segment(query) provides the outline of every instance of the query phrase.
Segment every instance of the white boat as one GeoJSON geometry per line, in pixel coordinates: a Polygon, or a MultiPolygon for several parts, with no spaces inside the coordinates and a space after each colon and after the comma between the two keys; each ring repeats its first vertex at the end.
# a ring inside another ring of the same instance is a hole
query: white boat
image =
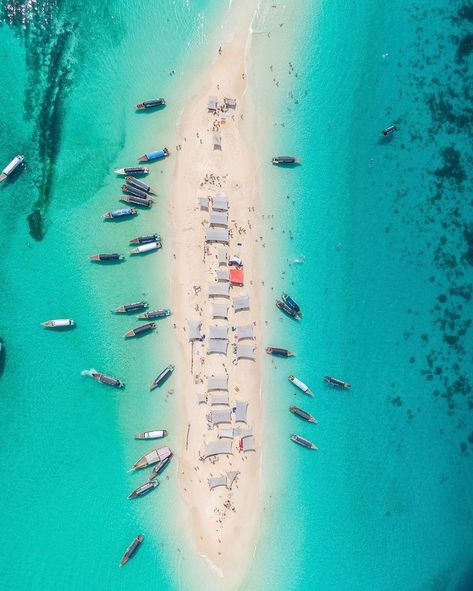
{"type": "Polygon", "coordinates": [[[164,437],[168,434],[166,430],[154,430],[152,431],[151,431],[135,434],[134,438],[137,439],[141,440],[148,439],[159,439],[164,437]]]}
{"type": "Polygon", "coordinates": [[[161,248],[161,242],[153,242],[151,243],[143,244],[129,251],[131,255],[132,254],[139,254],[152,251],[157,250],[161,248]]]}
{"type": "Polygon", "coordinates": [[[22,155],[16,155],[9,164],[5,167],[0,175],[0,182],[4,180],[16,170],[19,166],[23,164],[24,160],[24,156],[22,155]]]}
{"type": "Polygon", "coordinates": [[[141,174],[149,174],[149,171],[150,172],[148,167],[140,166],[136,166],[138,167],[126,167],[119,169],[115,170],[115,173],[122,176],[141,174]]]}
{"type": "Polygon", "coordinates": [[[75,324],[74,320],[70,319],[56,319],[54,320],[49,320],[45,322],[42,322],[41,325],[48,328],[61,328],[74,326],[75,324]]]}
{"type": "Polygon", "coordinates": [[[137,469],[144,468],[157,463],[173,455],[169,447],[162,447],[157,449],[153,450],[147,454],[143,455],[140,459],[135,462],[132,469],[137,469]]]}
{"type": "Polygon", "coordinates": [[[289,375],[288,378],[294,385],[306,394],[312,396],[313,394],[309,387],[304,383],[293,375],[289,375]]]}

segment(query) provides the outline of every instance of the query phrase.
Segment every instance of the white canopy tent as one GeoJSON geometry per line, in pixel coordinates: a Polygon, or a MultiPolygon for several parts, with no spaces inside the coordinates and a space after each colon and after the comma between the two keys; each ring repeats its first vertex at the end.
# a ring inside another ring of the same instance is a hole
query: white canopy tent
{"type": "Polygon", "coordinates": [[[215,318],[219,318],[228,319],[228,305],[224,304],[217,303],[213,303],[212,306],[212,316],[215,320],[215,318]]]}
{"type": "Polygon", "coordinates": [[[228,200],[227,196],[223,193],[218,193],[214,196],[213,201],[213,210],[228,211],[228,200]]]}
{"type": "Polygon", "coordinates": [[[214,426],[223,423],[231,423],[231,408],[216,410],[211,410],[207,417],[210,423],[214,426]]]}
{"type": "Polygon", "coordinates": [[[197,393],[197,402],[198,404],[207,403],[207,394],[205,393],[197,393]]]}
{"type": "Polygon", "coordinates": [[[207,379],[207,388],[209,391],[214,390],[228,390],[228,376],[209,376],[207,379]]]}
{"type": "Polygon", "coordinates": [[[239,401],[237,400],[235,404],[236,407],[235,412],[235,421],[238,422],[247,422],[247,414],[248,402],[244,401],[239,401]]]}
{"type": "Polygon", "coordinates": [[[208,293],[209,297],[213,297],[218,296],[228,297],[230,288],[229,283],[218,282],[208,283],[208,293]]]}
{"type": "Polygon", "coordinates": [[[208,228],[206,231],[205,240],[208,242],[218,242],[229,243],[229,230],[226,228],[208,228]]]}
{"type": "Polygon", "coordinates": [[[209,221],[210,225],[228,226],[228,216],[227,212],[211,211],[209,215],[209,221]]]}
{"type": "Polygon", "coordinates": [[[252,451],[256,451],[255,446],[255,440],[254,436],[248,436],[250,437],[243,438],[242,441],[242,451],[245,452],[252,451]]]}
{"type": "Polygon", "coordinates": [[[208,354],[221,354],[226,355],[227,353],[228,340],[220,339],[209,339],[208,344],[208,354]]]}
{"type": "Polygon", "coordinates": [[[221,134],[218,132],[213,132],[213,145],[214,149],[218,149],[221,150],[221,134]]]}
{"type": "Polygon", "coordinates": [[[203,459],[207,459],[209,457],[220,454],[232,454],[232,441],[227,439],[225,440],[220,440],[214,441],[204,444],[204,450],[201,456],[203,459]]]}
{"type": "Polygon", "coordinates": [[[222,486],[227,486],[227,476],[225,475],[220,475],[222,476],[212,477],[208,478],[208,481],[210,490],[212,490],[217,487],[222,486]]]}
{"type": "Polygon", "coordinates": [[[215,113],[217,109],[217,97],[215,96],[209,96],[208,103],[208,111],[211,112],[215,113]]]}
{"type": "Polygon", "coordinates": [[[201,328],[202,324],[200,320],[188,320],[188,335],[189,341],[198,340],[202,339],[201,328]]]}
{"type": "Polygon", "coordinates": [[[248,359],[255,360],[255,349],[253,346],[249,345],[242,345],[238,344],[237,347],[237,358],[241,359],[242,358],[248,359]]]}
{"type": "Polygon", "coordinates": [[[237,340],[248,339],[253,339],[254,337],[253,333],[254,327],[253,325],[244,325],[242,326],[237,326],[236,332],[236,336],[237,340]]]}
{"type": "Polygon", "coordinates": [[[224,281],[228,282],[230,279],[230,270],[226,267],[227,268],[217,269],[217,281],[224,281]]]}
{"type": "Polygon", "coordinates": [[[212,339],[221,339],[228,340],[228,325],[225,325],[221,326],[210,326],[209,329],[209,338],[212,339]]]}
{"type": "Polygon", "coordinates": [[[209,197],[207,196],[203,197],[200,197],[198,198],[199,202],[199,207],[204,210],[208,210],[209,208],[209,197]]]}
{"type": "Polygon", "coordinates": [[[223,392],[221,393],[214,393],[210,395],[210,404],[213,405],[219,405],[221,404],[228,405],[229,401],[229,396],[228,392],[223,392]]]}
{"type": "Polygon", "coordinates": [[[224,248],[219,248],[218,251],[217,255],[218,259],[218,264],[221,265],[226,265],[227,263],[227,254],[224,248]]]}
{"type": "Polygon", "coordinates": [[[249,301],[249,296],[247,295],[243,295],[237,297],[233,299],[233,305],[235,312],[241,311],[244,310],[249,310],[250,306],[249,301]]]}

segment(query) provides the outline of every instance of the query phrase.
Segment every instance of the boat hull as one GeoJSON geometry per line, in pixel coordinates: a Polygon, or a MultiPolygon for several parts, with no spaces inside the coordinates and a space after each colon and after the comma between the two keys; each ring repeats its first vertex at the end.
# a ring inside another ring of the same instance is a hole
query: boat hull
{"type": "Polygon", "coordinates": [[[128,548],[126,550],[119,564],[119,567],[121,567],[128,562],[129,559],[133,556],[144,539],[144,535],[139,535],[135,537],[135,538],[128,548]]]}
{"type": "Polygon", "coordinates": [[[272,347],[267,347],[266,350],[267,353],[274,356],[287,358],[288,357],[292,357],[296,355],[292,352],[288,350],[280,348],[272,347]]]}
{"type": "Polygon", "coordinates": [[[318,449],[313,443],[308,440],[297,435],[291,435],[291,440],[295,443],[307,449],[314,450],[318,450],[318,449]]]}
{"type": "Polygon", "coordinates": [[[154,431],[146,432],[135,434],[134,438],[138,440],[151,440],[164,438],[164,437],[168,435],[166,430],[156,430],[154,431]]]}
{"type": "Polygon", "coordinates": [[[166,368],[159,374],[155,380],[150,384],[149,389],[151,391],[163,385],[169,378],[172,374],[174,370],[174,366],[171,365],[166,368]]]}
{"type": "Polygon", "coordinates": [[[288,380],[295,386],[299,389],[306,394],[310,396],[313,396],[313,394],[309,387],[304,383],[293,375],[288,375],[288,380]]]}
{"type": "Polygon", "coordinates": [[[132,329],[125,334],[125,338],[132,338],[148,334],[156,328],[156,324],[154,323],[149,323],[145,325],[142,325],[133,329],[132,329]]]}
{"type": "Polygon", "coordinates": [[[146,175],[150,173],[149,168],[145,167],[126,167],[119,169],[115,170],[116,175],[124,176],[132,174],[137,175],[135,174],[139,174],[146,175]]]}
{"type": "Polygon", "coordinates": [[[73,327],[75,324],[74,320],[70,319],[58,319],[56,320],[51,320],[41,323],[41,325],[47,328],[56,329],[66,328],[73,327]]]}

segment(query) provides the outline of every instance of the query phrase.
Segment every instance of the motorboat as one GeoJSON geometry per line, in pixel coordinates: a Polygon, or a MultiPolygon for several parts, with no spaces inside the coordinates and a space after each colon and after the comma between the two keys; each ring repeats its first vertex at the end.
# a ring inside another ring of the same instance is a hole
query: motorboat
{"type": "Polygon", "coordinates": [[[159,319],[167,317],[171,315],[171,310],[169,309],[159,309],[157,310],[149,311],[138,315],[139,320],[140,319],[159,319]]]}
{"type": "Polygon", "coordinates": [[[277,156],[272,158],[272,164],[275,165],[295,164],[299,163],[299,159],[293,156],[277,156]]]}
{"type": "Polygon", "coordinates": [[[101,218],[109,219],[113,219],[131,216],[138,214],[136,208],[130,207],[125,207],[127,208],[123,208],[116,210],[107,212],[101,216],[103,217],[101,218]]]}
{"type": "Polygon", "coordinates": [[[304,393],[310,396],[313,396],[313,394],[309,387],[304,383],[296,377],[293,375],[289,375],[287,379],[291,382],[304,393]]]}
{"type": "Polygon", "coordinates": [[[96,254],[89,257],[90,261],[100,262],[115,261],[119,261],[124,260],[124,255],[117,253],[99,253],[101,254],[96,254]]]}
{"type": "Polygon", "coordinates": [[[152,322],[150,323],[144,324],[134,328],[125,333],[125,338],[130,338],[137,337],[143,335],[152,331],[156,328],[156,323],[152,322]]]}
{"type": "Polygon", "coordinates": [[[287,315],[296,320],[299,320],[300,318],[299,314],[294,310],[282,301],[280,300],[276,300],[276,306],[287,315]]]}
{"type": "Polygon", "coordinates": [[[165,157],[169,156],[170,153],[168,148],[165,147],[160,150],[153,151],[145,154],[144,155],[139,157],[138,160],[141,161],[149,161],[157,159],[165,158],[165,157]]]}
{"type": "Polygon", "coordinates": [[[126,167],[119,169],[115,170],[115,173],[120,176],[135,175],[139,174],[140,175],[145,175],[149,174],[150,171],[148,167],[140,166],[137,166],[133,167],[126,167]]]}
{"type": "Polygon", "coordinates": [[[141,469],[155,464],[173,455],[169,447],[165,446],[160,448],[155,449],[148,453],[144,455],[135,462],[132,469],[141,469]]]}
{"type": "Polygon", "coordinates": [[[168,435],[166,430],[151,430],[153,431],[149,431],[141,433],[135,434],[134,438],[138,440],[153,439],[159,439],[164,437],[168,435]]]}
{"type": "Polygon", "coordinates": [[[165,99],[163,98],[155,98],[157,99],[152,99],[136,104],[136,110],[150,109],[158,107],[165,106],[166,104],[165,99]]]}
{"type": "Polygon", "coordinates": [[[292,352],[286,349],[275,347],[266,347],[266,352],[271,355],[282,357],[292,357],[296,355],[292,352]]]}
{"type": "Polygon", "coordinates": [[[128,176],[124,179],[129,186],[134,187],[139,190],[148,193],[156,193],[156,191],[151,187],[142,181],[132,176],[128,176]]]}
{"type": "Polygon", "coordinates": [[[152,490],[156,488],[160,483],[156,480],[149,480],[149,481],[133,490],[128,497],[128,499],[134,499],[143,496],[147,494],[152,490]]]}
{"type": "Polygon", "coordinates": [[[128,194],[126,195],[120,195],[119,199],[127,203],[131,203],[134,205],[150,208],[153,204],[153,199],[147,197],[143,198],[132,194],[128,194]]]}
{"type": "Polygon", "coordinates": [[[150,195],[145,191],[141,189],[140,189],[126,184],[121,186],[122,191],[131,195],[133,195],[142,199],[151,199],[150,195]]]}
{"type": "Polygon", "coordinates": [[[171,375],[175,369],[174,365],[168,365],[153,381],[150,385],[149,388],[150,391],[154,390],[155,388],[159,387],[164,384],[171,375]]]}
{"type": "Polygon", "coordinates": [[[148,243],[140,245],[129,251],[130,254],[133,255],[140,254],[157,250],[161,249],[162,246],[161,242],[150,242],[152,243],[148,243]]]}
{"type": "Polygon", "coordinates": [[[385,128],[381,131],[381,135],[386,136],[388,136],[392,134],[396,131],[397,131],[397,126],[395,125],[391,125],[385,128]]]}
{"type": "Polygon", "coordinates": [[[133,556],[144,539],[144,535],[137,535],[134,539],[132,543],[129,545],[124,554],[119,565],[119,567],[121,567],[128,562],[129,559],[133,556]]]}
{"type": "Polygon", "coordinates": [[[114,387],[121,388],[125,386],[124,382],[116,378],[108,376],[99,372],[95,370],[90,370],[89,374],[95,379],[100,382],[114,387]]]}
{"type": "Polygon", "coordinates": [[[289,409],[292,413],[309,422],[312,423],[316,424],[317,420],[311,415],[305,411],[295,406],[291,406],[289,409]]]}
{"type": "Polygon", "coordinates": [[[281,296],[282,301],[297,314],[302,317],[301,309],[300,307],[287,293],[283,292],[281,296]]]}
{"type": "Polygon", "coordinates": [[[147,308],[149,304],[145,301],[137,301],[139,302],[135,302],[117,307],[114,311],[116,313],[124,313],[135,312],[147,308]]]}
{"type": "Polygon", "coordinates": [[[161,473],[166,467],[169,463],[171,459],[172,455],[172,452],[171,455],[161,460],[156,464],[153,467],[150,473],[149,480],[153,479],[161,473]]]}
{"type": "Polygon", "coordinates": [[[14,171],[20,167],[24,166],[24,155],[18,155],[13,158],[9,164],[5,167],[0,175],[0,182],[5,180],[14,173],[14,171]]]}
{"type": "Polygon", "coordinates": [[[290,436],[291,440],[300,445],[308,449],[316,450],[318,449],[313,443],[306,439],[298,435],[294,434],[290,436]]]}
{"type": "Polygon", "coordinates": [[[348,389],[352,386],[349,383],[333,377],[329,376],[324,376],[324,381],[331,385],[338,387],[345,388],[343,389],[348,389]]]}
{"type": "Polygon", "coordinates": [[[75,325],[75,324],[74,320],[70,319],[56,319],[54,320],[49,320],[41,323],[41,325],[47,328],[62,328],[71,327],[75,325]]]}
{"type": "Polygon", "coordinates": [[[155,233],[150,235],[142,236],[137,237],[130,240],[130,244],[143,244],[153,242],[161,242],[161,237],[159,234],[155,233]]]}

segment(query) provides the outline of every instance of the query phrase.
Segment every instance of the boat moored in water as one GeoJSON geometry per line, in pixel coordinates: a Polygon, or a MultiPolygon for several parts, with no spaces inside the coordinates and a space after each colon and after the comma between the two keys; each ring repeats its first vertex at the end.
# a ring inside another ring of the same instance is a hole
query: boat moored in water
{"type": "Polygon", "coordinates": [[[293,375],[289,375],[287,379],[291,382],[298,388],[303,392],[308,395],[313,396],[313,394],[309,387],[304,383],[296,377],[293,375]]]}
{"type": "Polygon", "coordinates": [[[104,214],[102,214],[102,218],[107,219],[114,219],[124,217],[132,216],[137,214],[137,212],[136,208],[130,207],[125,207],[127,208],[122,208],[117,210],[111,211],[104,214]]]}
{"type": "Polygon", "coordinates": [[[165,157],[169,156],[170,152],[168,148],[166,147],[165,147],[160,150],[153,151],[145,154],[144,155],[139,157],[138,160],[142,162],[145,161],[149,161],[157,159],[165,158],[165,157]]]}
{"type": "Polygon", "coordinates": [[[149,306],[148,302],[144,301],[137,301],[139,302],[135,302],[117,307],[114,311],[116,313],[125,313],[134,312],[145,309],[149,306]]]}
{"type": "Polygon", "coordinates": [[[292,318],[299,321],[300,317],[297,312],[282,301],[280,300],[276,300],[276,306],[287,315],[292,318]]]}
{"type": "Polygon", "coordinates": [[[24,155],[18,155],[13,158],[9,164],[5,167],[0,175],[0,182],[5,180],[14,173],[15,170],[21,166],[24,166],[24,155]]]}
{"type": "Polygon", "coordinates": [[[93,255],[88,258],[92,261],[98,262],[115,261],[119,261],[124,260],[124,255],[117,253],[102,253],[94,255],[93,255]]]}
{"type": "Polygon", "coordinates": [[[159,387],[170,377],[173,372],[175,368],[174,365],[170,364],[155,378],[151,384],[150,383],[149,390],[151,391],[158,387],[159,387]]]}
{"type": "Polygon", "coordinates": [[[145,191],[125,184],[121,186],[122,191],[128,194],[133,195],[139,197],[143,199],[152,199],[150,195],[145,191]]]}
{"type": "Polygon", "coordinates": [[[75,325],[75,324],[74,320],[70,319],[56,319],[54,320],[49,320],[41,323],[41,325],[47,328],[60,328],[71,327],[75,325]]]}
{"type": "Polygon", "coordinates": [[[168,435],[166,430],[153,430],[151,431],[135,434],[134,438],[138,440],[153,439],[159,439],[164,437],[168,435]]]}
{"type": "Polygon", "coordinates": [[[134,175],[140,174],[141,175],[145,175],[149,174],[150,171],[148,167],[140,166],[137,166],[133,167],[126,167],[119,169],[115,170],[116,174],[121,176],[134,175]]]}
{"type": "Polygon", "coordinates": [[[136,104],[136,109],[138,110],[149,109],[167,105],[164,98],[155,98],[157,99],[152,99],[136,104]]]}
{"type": "Polygon", "coordinates": [[[144,455],[135,462],[132,469],[141,469],[155,464],[173,455],[169,447],[165,446],[160,448],[155,449],[148,453],[144,455]]]}
{"type": "Polygon", "coordinates": [[[147,193],[156,193],[156,191],[151,187],[142,181],[132,176],[127,176],[125,179],[126,183],[130,186],[147,193]]]}
{"type": "Polygon", "coordinates": [[[282,301],[297,314],[300,316],[302,316],[301,308],[300,307],[287,293],[283,292],[281,296],[282,301]]]}
{"type": "Polygon", "coordinates": [[[393,124],[385,128],[381,131],[381,135],[386,137],[392,134],[396,131],[397,131],[397,126],[393,124]]]}
{"type": "Polygon", "coordinates": [[[161,473],[169,463],[171,459],[172,455],[172,452],[171,455],[170,455],[162,460],[161,460],[156,464],[155,464],[150,473],[149,480],[153,479],[161,473]]]}
{"type": "Polygon", "coordinates": [[[145,495],[158,486],[159,482],[155,480],[149,480],[149,481],[142,485],[136,488],[128,497],[128,499],[132,499],[140,497],[145,495]]]}
{"type": "Polygon", "coordinates": [[[159,234],[155,233],[153,234],[144,236],[140,236],[132,239],[128,242],[131,244],[138,244],[136,245],[143,244],[153,242],[161,242],[161,237],[159,234]]]}
{"type": "Polygon", "coordinates": [[[311,415],[305,411],[295,406],[291,406],[289,409],[292,413],[309,422],[312,423],[316,424],[317,420],[311,415]]]}
{"type": "Polygon", "coordinates": [[[162,246],[161,242],[150,242],[152,243],[148,243],[140,245],[133,249],[128,252],[132,255],[134,255],[149,252],[161,249],[162,246]]]}
{"type": "Polygon", "coordinates": [[[156,328],[156,323],[152,322],[150,323],[144,324],[134,328],[125,333],[125,338],[131,338],[143,335],[152,331],[156,328]]]}
{"type": "Polygon", "coordinates": [[[294,434],[290,436],[291,440],[300,445],[308,449],[316,450],[318,449],[313,443],[306,439],[296,434],[294,434]]]}
{"type": "Polygon", "coordinates": [[[167,317],[171,315],[171,310],[169,309],[158,309],[160,310],[155,310],[146,312],[138,315],[139,320],[140,319],[159,319],[167,317]]]}
{"type": "Polygon", "coordinates": [[[274,165],[295,164],[300,163],[299,159],[293,156],[277,156],[272,158],[272,164],[274,165]]]}
{"type": "Polygon", "coordinates": [[[352,386],[349,383],[333,377],[329,376],[324,376],[324,381],[331,385],[338,387],[345,388],[343,389],[348,389],[352,386]]]}
{"type": "Polygon", "coordinates": [[[122,381],[116,378],[108,376],[99,372],[95,370],[91,370],[90,373],[91,376],[98,381],[107,385],[119,388],[122,388],[126,385],[122,381]]]}
{"type": "Polygon", "coordinates": [[[295,355],[294,353],[288,350],[283,348],[273,347],[266,347],[266,352],[271,355],[282,357],[291,357],[295,355]]]}
{"type": "Polygon", "coordinates": [[[126,195],[122,195],[118,198],[126,203],[130,203],[144,207],[151,207],[153,204],[153,199],[152,199],[148,197],[143,198],[132,194],[128,194],[126,195]]]}
{"type": "Polygon", "coordinates": [[[128,547],[123,555],[123,556],[119,565],[119,567],[121,567],[128,562],[128,561],[134,554],[144,539],[144,535],[137,535],[134,539],[133,541],[128,547]]]}

